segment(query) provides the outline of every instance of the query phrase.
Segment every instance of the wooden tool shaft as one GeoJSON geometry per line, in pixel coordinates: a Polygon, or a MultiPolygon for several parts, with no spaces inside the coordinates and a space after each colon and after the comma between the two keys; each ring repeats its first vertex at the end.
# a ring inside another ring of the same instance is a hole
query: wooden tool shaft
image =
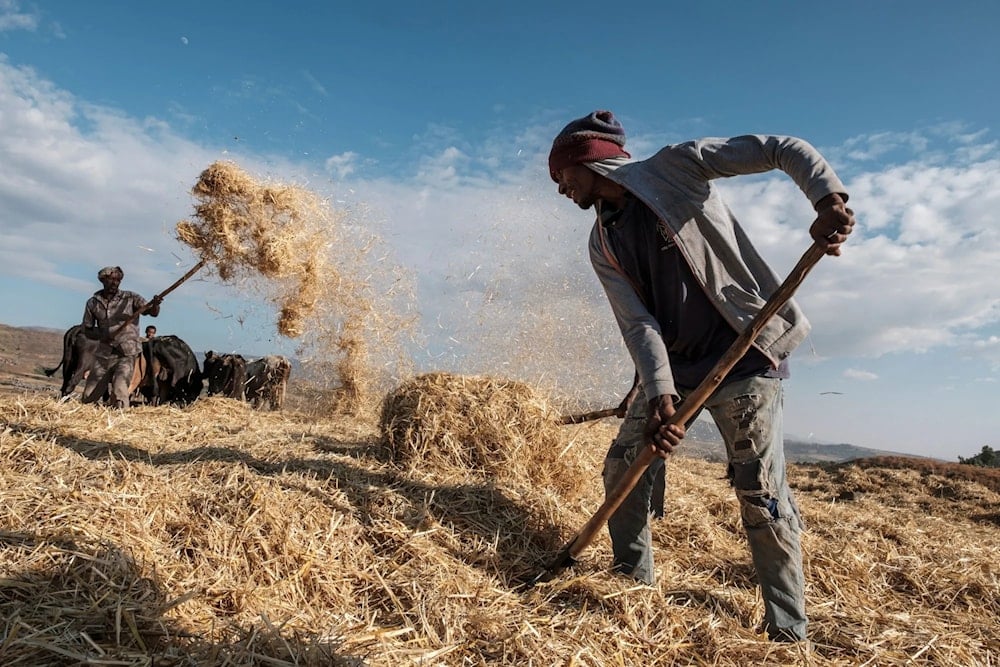
{"type": "MultiPolygon", "coordinates": [[[[202,259],[182,276],[167,288],[158,294],[161,299],[174,290],[200,270],[205,265],[207,260],[202,259]]],[[[140,310],[132,314],[130,318],[115,328],[111,335],[112,340],[123,330],[128,326],[137,322],[140,316],[145,313],[149,306],[140,310]]]]}
{"type": "MultiPolygon", "coordinates": [[[[721,383],[727,374],[746,353],[769,320],[787,303],[813,267],[826,252],[815,242],[805,253],[783,282],[696,389],[686,397],[668,423],[686,425],[721,383]]],[[[612,491],[608,493],[604,502],[579,532],[561,549],[560,556],[550,569],[560,569],[577,558],[593,541],[597,534],[622,503],[657,456],[651,447],[644,447],[612,491]]]]}

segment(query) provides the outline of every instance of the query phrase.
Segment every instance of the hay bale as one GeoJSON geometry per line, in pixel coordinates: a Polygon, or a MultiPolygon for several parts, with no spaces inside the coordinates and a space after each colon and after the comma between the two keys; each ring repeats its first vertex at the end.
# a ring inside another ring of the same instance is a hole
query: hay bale
{"type": "Polygon", "coordinates": [[[545,397],[525,383],[496,377],[467,376],[436,372],[417,376],[403,384],[384,399],[380,421],[384,442],[397,463],[426,471],[431,468],[449,471],[460,468],[498,479],[548,485],[568,490],[578,488],[581,475],[578,463],[560,443],[560,417],[545,397]]]}

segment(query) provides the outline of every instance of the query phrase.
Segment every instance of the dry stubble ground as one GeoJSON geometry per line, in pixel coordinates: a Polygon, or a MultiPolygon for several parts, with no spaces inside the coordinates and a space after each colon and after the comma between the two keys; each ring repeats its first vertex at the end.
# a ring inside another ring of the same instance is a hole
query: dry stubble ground
{"type": "Polygon", "coordinates": [[[635,664],[994,665],[1000,656],[1000,495],[986,483],[954,477],[953,466],[921,469],[872,464],[791,465],[790,476],[810,527],[804,539],[812,647],[773,645],[756,632],[761,607],[734,500],[719,464],[679,456],[671,465],[668,517],[654,527],[660,573],[655,587],[636,587],[606,571],[610,552],[603,535],[575,569],[526,593],[516,590],[515,577],[534,571],[577,530],[599,503],[598,480],[601,455],[616,426],[613,422],[562,428],[559,441],[564,458],[583,482],[581,496],[525,479],[498,480],[480,470],[443,465],[399,465],[385,452],[377,424],[294,411],[262,414],[223,399],[200,400],[187,409],[140,407],[123,413],[54,399],[53,382],[8,363],[0,380],[0,617],[0,662],[6,665],[406,665],[631,665],[635,664]]]}

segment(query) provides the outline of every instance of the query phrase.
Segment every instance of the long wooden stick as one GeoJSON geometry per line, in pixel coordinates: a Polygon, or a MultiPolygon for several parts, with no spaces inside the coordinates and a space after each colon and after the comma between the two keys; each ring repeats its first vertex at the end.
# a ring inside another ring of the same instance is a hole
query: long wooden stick
{"type": "MultiPolygon", "coordinates": [[[[181,277],[157,295],[161,298],[168,294],[173,291],[197,272],[206,264],[207,260],[202,259],[181,277]]],[[[115,328],[111,335],[112,340],[124,329],[128,326],[138,321],[139,317],[148,310],[148,306],[132,314],[130,318],[115,328]]]]}
{"type": "MultiPolygon", "coordinates": [[[[668,423],[673,424],[686,424],[697,412],[720,384],[728,373],[752,346],[753,342],[767,323],[791,297],[813,267],[826,252],[815,242],[805,253],[783,282],[696,389],[683,401],[668,423]]],[[[533,584],[550,578],[576,562],[578,557],[593,541],[598,533],[632,490],[656,456],[651,447],[644,447],[613,490],[607,494],[605,501],[583,527],[561,550],[549,566],[528,583],[533,584]]]]}

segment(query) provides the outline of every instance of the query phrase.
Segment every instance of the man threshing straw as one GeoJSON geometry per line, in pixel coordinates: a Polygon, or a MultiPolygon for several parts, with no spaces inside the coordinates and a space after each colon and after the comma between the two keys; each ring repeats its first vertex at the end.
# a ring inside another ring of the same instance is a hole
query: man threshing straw
{"type": "Polygon", "coordinates": [[[135,370],[135,363],[142,350],[136,323],[140,315],[159,316],[162,295],[156,295],[148,302],[138,293],[119,289],[125,273],[119,266],[108,266],[98,270],[98,279],[103,287],[89,298],[85,306],[82,322],[83,330],[86,335],[99,341],[81,399],[84,404],[99,401],[106,391],[110,392],[111,405],[120,408],[128,408],[130,381],[135,370]]]}
{"type": "MultiPolygon", "coordinates": [[[[568,123],[554,140],[549,159],[550,174],[562,193],[583,209],[596,208],[597,218],[588,242],[592,264],[605,290],[637,370],[634,398],[605,460],[604,486],[610,497],[642,448],[651,447],[657,456],[608,521],[616,570],[650,585],[654,579],[649,515],[662,516],[665,460],[683,440],[686,424],[670,424],[681,402],[700,385],[780,284],[712,184],[714,179],[781,169],[798,185],[818,213],[808,232],[825,255],[838,255],[855,222],[844,186],[828,163],[808,142],[792,137],[755,135],[723,139],[703,139],[667,146],[648,159],[634,162],[625,150],[625,130],[610,111],[597,111],[568,123]]],[[[765,605],[764,626],[771,640],[804,641],[807,627],[800,536],[803,525],[786,478],[782,426],[782,379],[789,377],[788,357],[809,331],[809,323],[793,300],[789,300],[765,324],[748,352],[734,365],[703,404],[719,428],[727,450],[729,480],[735,489],[765,605]]]]}

